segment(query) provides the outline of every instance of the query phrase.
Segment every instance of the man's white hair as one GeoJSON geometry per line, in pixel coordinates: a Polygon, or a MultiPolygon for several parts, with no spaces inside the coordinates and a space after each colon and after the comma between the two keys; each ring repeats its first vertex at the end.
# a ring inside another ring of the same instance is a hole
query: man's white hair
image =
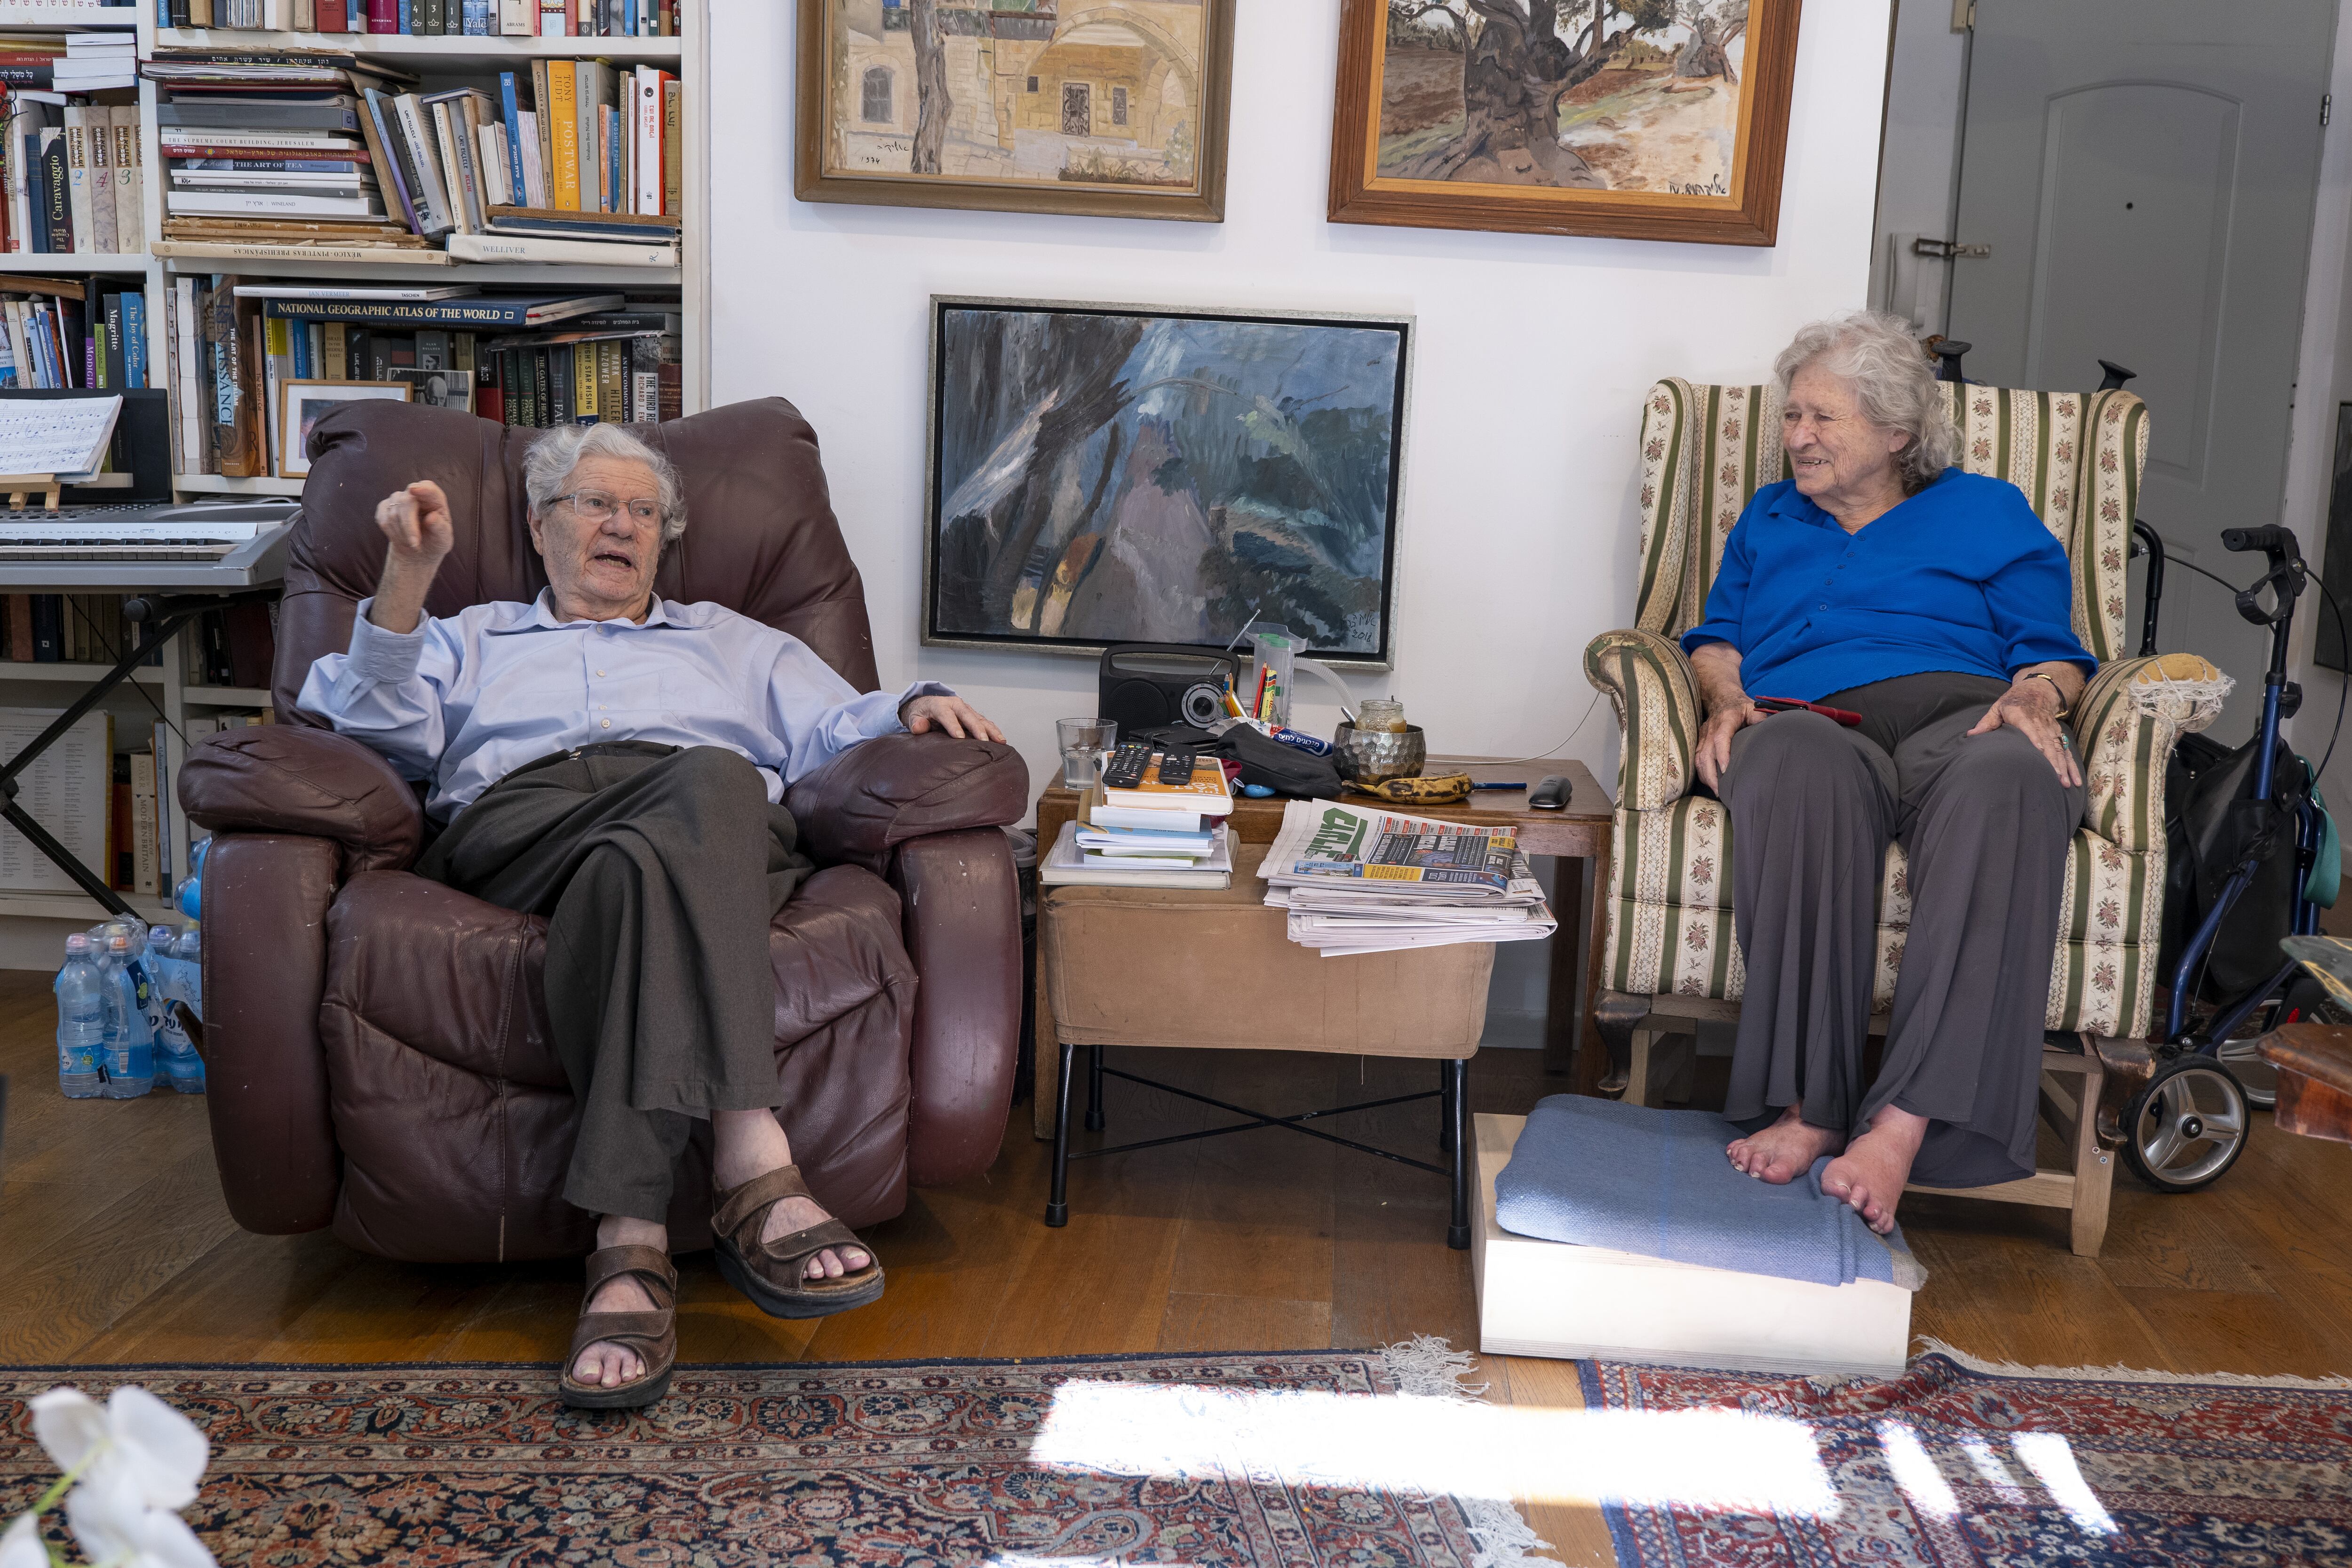
{"type": "Polygon", "coordinates": [[[533,514],[541,514],[556,498],[568,492],[572,477],[582,459],[595,456],[640,463],[650,468],[656,480],[663,524],[662,540],[666,543],[680,536],[688,524],[681,481],[673,464],[663,455],[617,424],[557,426],[531,447],[525,460],[524,478],[528,500],[533,514]]]}
{"type": "Polygon", "coordinates": [[[1900,317],[1866,310],[1858,310],[1807,324],[1775,361],[1775,374],[1784,395],[1797,372],[1814,363],[1852,387],[1861,414],[1873,425],[1907,434],[1911,438],[1895,456],[1906,493],[1914,492],[1936,479],[1958,456],[1959,437],[1922,347],[1900,317]]]}

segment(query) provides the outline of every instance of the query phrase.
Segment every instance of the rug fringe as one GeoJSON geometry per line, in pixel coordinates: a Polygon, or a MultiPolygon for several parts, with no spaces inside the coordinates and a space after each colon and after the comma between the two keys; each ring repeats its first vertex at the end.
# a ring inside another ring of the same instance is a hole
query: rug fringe
{"type": "Polygon", "coordinates": [[[1975,1372],[1990,1375],[2046,1378],[2092,1382],[2125,1382],[2340,1391],[2352,1388],[2352,1377],[2308,1378],[2288,1374],[2248,1374],[2223,1373],[2184,1374],[2114,1365],[2099,1367],[2031,1366],[2013,1362],[1991,1361],[1960,1350],[1948,1342],[1930,1336],[1920,1336],[1916,1342],[1924,1353],[1941,1354],[1975,1372]]]}
{"type": "MultiPolygon", "coordinates": [[[[1490,1385],[1465,1384],[1472,1370],[1472,1356],[1439,1336],[1422,1334],[1380,1349],[1382,1371],[1400,1394],[1467,1403],[1478,1401],[1490,1385]]],[[[1472,1568],[1519,1568],[1522,1564],[1547,1563],[1559,1568],[1558,1559],[1534,1555],[1535,1550],[1553,1545],[1537,1534],[1514,1504],[1505,1500],[1456,1496],[1475,1547],[1472,1568]]]]}

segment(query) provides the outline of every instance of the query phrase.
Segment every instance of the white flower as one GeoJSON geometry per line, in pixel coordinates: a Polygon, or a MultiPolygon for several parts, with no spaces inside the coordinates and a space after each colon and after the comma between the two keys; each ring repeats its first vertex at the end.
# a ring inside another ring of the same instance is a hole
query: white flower
{"type": "Polygon", "coordinates": [[[89,1484],[130,1482],[142,1507],[176,1510],[193,1501],[208,1458],[208,1446],[203,1435],[186,1417],[142,1387],[128,1385],[116,1389],[103,1410],[80,1391],[65,1386],[49,1390],[30,1401],[36,1436],[62,1470],[69,1472],[89,1460],[83,1480],[89,1484]]]}
{"type": "Polygon", "coordinates": [[[77,1486],[66,1500],[65,1512],[88,1561],[109,1568],[215,1568],[214,1557],[177,1514],[149,1507],[137,1477],[126,1468],[111,1472],[98,1482],[77,1486]]]}
{"type": "Polygon", "coordinates": [[[50,1561],[34,1514],[28,1511],[18,1516],[0,1538],[0,1568],[50,1568],[50,1561]]]}

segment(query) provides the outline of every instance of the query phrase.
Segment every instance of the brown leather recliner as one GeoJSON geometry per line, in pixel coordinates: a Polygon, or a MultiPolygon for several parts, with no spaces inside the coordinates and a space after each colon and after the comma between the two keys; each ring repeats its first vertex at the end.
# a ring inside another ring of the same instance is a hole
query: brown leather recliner
{"type": "MultiPolygon", "coordinates": [[[[582,1254],[593,1246],[593,1219],[560,1196],[579,1116],[549,1037],[541,981],[544,924],[409,873],[428,829],[416,790],[375,752],[297,712],[293,705],[314,658],[346,647],[358,601],[372,592],[386,549],[373,515],[379,500],[413,479],[435,479],[450,497],[457,538],[426,603],[435,616],[488,600],[530,601],[546,584],[527,526],[521,461],[536,434],[434,407],[365,402],[321,419],[285,584],[273,680],[278,724],[233,731],[194,748],[178,783],[184,814],[215,835],[203,875],[206,1057],[215,1152],[232,1215],[247,1230],[279,1235],[331,1226],[351,1245],[394,1258],[478,1261],[582,1254]]],[[[1010,746],[928,734],[866,741],[792,786],[786,799],[818,869],[772,925],[780,1116],[814,1194],[845,1222],[861,1226],[901,1212],[908,1185],[951,1183],[990,1165],[1006,1123],[1021,1013],[1022,959],[1015,873],[1002,827],[1026,810],[1027,772],[1010,746]]],[[[656,588],[669,599],[718,602],[798,637],[861,691],[878,688],[860,580],[832,514],[814,431],[789,404],[771,398],[635,430],[673,459],[684,478],[689,526],[665,552],[656,588]]],[[[688,1152],[668,1220],[675,1249],[709,1245],[708,1124],[688,1152]]]]}

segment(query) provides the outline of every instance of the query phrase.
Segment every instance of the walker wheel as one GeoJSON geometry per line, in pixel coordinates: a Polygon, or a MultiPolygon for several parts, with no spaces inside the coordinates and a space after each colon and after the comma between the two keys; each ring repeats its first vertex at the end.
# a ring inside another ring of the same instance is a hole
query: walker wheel
{"type": "Polygon", "coordinates": [[[2164,1066],[2128,1105],[2124,1120],[2126,1135],[2121,1150],[2128,1165],[2141,1180],[2161,1192],[2178,1194],[2200,1190],[2224,1174],[2242,1152],[2249,1133],[2250,1113],[2244,1090],[2228,1068],[2209,1058],[2189,1055],[2164,1066]]]}

